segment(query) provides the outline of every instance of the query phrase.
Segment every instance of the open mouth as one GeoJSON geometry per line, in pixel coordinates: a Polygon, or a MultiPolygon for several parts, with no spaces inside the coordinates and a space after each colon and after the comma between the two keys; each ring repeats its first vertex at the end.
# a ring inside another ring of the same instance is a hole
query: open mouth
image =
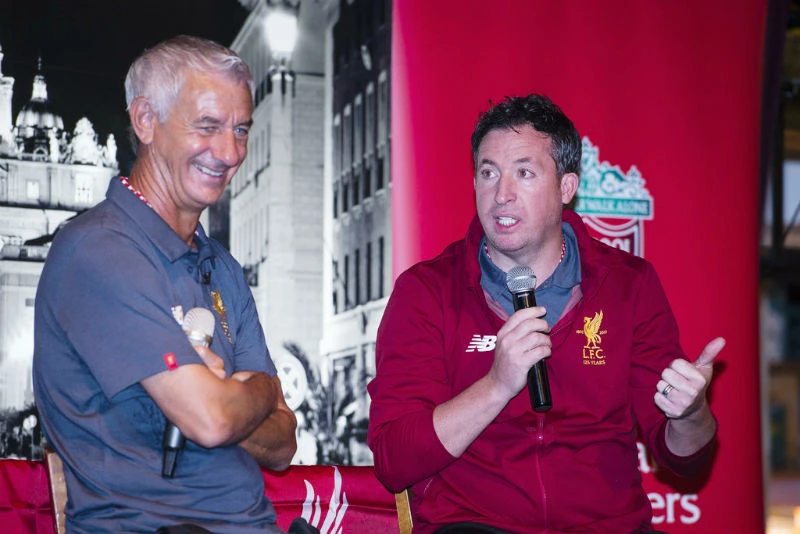
{"type": "Polygon", "coordinates": [[[496,220],[498,224],[505,227],[509,227],[514,225],[514,224],[518,222],[518,220],[514,218],[505,216],[500,216],[502,217],[497,217],[496,220]]]}
{"type": "Polygon", "coordinates": [[[195,163],[194,166],[203,173],[216,178],[220,178],[224,175],[224,171],[216,171],[204,166],[200,164],[195,163]]]}

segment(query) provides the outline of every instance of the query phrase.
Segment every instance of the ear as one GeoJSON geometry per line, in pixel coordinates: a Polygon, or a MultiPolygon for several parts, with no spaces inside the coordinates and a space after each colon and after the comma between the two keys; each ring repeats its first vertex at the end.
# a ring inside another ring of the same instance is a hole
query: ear
{"type": "Polygon", "coordinates": [[[142,144],[151,144],[153,137],[154,129],[157,121],[157,117],[155,111],[149,101],[143,97],[137,97],[131,103],[129,107],[129,116],[132,128],[137,137],[142,144]]]}
{"type": "Polygon", "coordinates": [[[572,200],[577,191],[579,184],[579,177],[574,173],[566,173],[561,179],[560,187],[561,191],[562,204],[569,204],[572,200]]]}

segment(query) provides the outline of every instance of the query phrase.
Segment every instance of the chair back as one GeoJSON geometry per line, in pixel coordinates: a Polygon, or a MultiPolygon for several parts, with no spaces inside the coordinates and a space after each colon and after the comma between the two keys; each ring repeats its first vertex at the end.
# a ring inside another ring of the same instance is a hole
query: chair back
{"type": "Polygon", "coordinates": [[[407,489],[403,491],[395,494],[395,498],[399,525],[400,534],[411,534],[413,529],[413,524],[410,507],[409,496],[409,490],[407,489]]]}
{"type": "Polygon", "coordinates": [[[66,534],[65,515],[65,510],[67,499],[67,492],[62,461],[56,452],[49,448],[45,448],[45,461],[47,468],[49,478],[50,494],[52,501],[54,512],[55,529],[57,534],[66,534]]]}

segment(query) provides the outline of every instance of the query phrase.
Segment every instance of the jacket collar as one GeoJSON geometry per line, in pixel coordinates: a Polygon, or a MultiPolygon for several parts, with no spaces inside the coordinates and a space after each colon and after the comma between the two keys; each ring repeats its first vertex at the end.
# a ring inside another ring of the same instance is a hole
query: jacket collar
{"type": "MultiPolygon", "coordinates": [[[[580,215],[570,209],[564,209],[562,213],[562,221],[570,225],[575,233],[577,239],[581,265],[581,289],[585,297],[591,297],[597,290],[601,282],[608,275],[608,268],[604,263],[603,259],[605,255],[600,245],[589,233],[580,215]]],[[[481,239],[485,235],[479,219],[476,213],[470,223],[464,243],[466,250],[465,272],[468,285],[482,291],[480,286],[481,272],[478,255],[481,239]]]]}

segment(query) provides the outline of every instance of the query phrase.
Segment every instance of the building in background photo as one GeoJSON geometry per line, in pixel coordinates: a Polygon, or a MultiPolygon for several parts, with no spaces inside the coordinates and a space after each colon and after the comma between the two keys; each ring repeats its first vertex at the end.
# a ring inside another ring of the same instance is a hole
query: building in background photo
{"type": "MultiPolygon", "coordinates": [[[[374,342],[392,282],[390,153],[390,0],[231,0],[231,17],[242,17],[242,26],[229,38],[216,39],[237,51],[251,67],[257,86],[248,156],[220,202],[207,211],[201,221],[211,234],[232,252],[244,268],[289,404],[296,411],[299,449],[294,463],[372,464],[371,454],[365,444],[369,402],[365,384],[375,375],[374,342]]],[[[41,456],[41,436],[32,399],[33,299],[50,242],[61,224],[103,199],[109,180],[121,170],[115,146],[125,133],[99,140],[93,124],[85,117],[68,126],[51,105],[41,60],[29,101],[20,100],[19,80],[3,74],[0,48],[0,458],[41,456]]],[[[99,106],[93,113],[105,122],[124,105],[121,83],[114,111],[99,106]]],[[[98,76],[123,68],[115,64],[100,64],[98,76]]],[[[58,105],[80,117],[64,94],[58,105]]],[[[89,89],[91,81],[75,76],[74,87],[89,89]]],[[[169,35],[146,36],[148,47],[169,35]]],[[[57,64],[54,69],[72,71],[70,64],[57,64]]],[[[48,16],[43,18],[39,33],[45,32],[48,16]]],[[[203,24],[199,15],[186,24],[203,24]]]]}
{"type": "Polygon", "coordinates": [[[365,442],[370,401],[365,387],[375,374],[375,343],[378,328],[392,285],[391,237],[390,114],[391,20],[391,0],[330,0],[327,4],[329,15],[327,33],[329,54],[327,68],[331,94],[326,136],[326,154],[330,159],[326,165],[325,242],[331,248],[326,251],[324,301],[324,331],[320,347],[331,381],[329,408],[334,430],[334,449],[327,460],[333,463],[372,465],[372,456],[365,442]]]}
{"type": "Polygon", "coordinates": [[[101,144],[89,119],[81,117],[70,131],[60,115],[49,108],[48,90],[40,58],[29,101],[18,111],[14,122],[12,104],[15,79],[2,73],[3,52],[0,48],[0,457],[41,458],[41,432],[33,401],[32,380],[34,298],[40,275],[52,239],[62,224],[103,199],[110,179],[117,173],[117,148],[113,133],[101,144]]]}
{"type": "MultiPolygon", "coordinates": [[[[279,372],[288,403],[298,416],[298,452],[293,462],[307,464],[372,464],[372,457],[365,443],[369,405],[365,384],[374,374],[374,349],[376,333],[391,285],[391,251],[389,149],[390,0],[239,0],[251,13],[231,46],[250,64],[257,86],[248,157],[230,185],[229,212],[230,250],[243,266],[253,292],[270,350],[279,372]]],[[[225,227],[211,219],[211,227],[225,227]]]]}
{"type": "MultiPolygon", "coordinates": [[[[247,158],[230,185],[230,250],[243,267],[254,297],[271,354],[280,374],[289,406],[296,411],[306,402],[311,370],[319,359],[318,345],[322,330],[322,246],[324,83],[324,23],[322,10],[318,2],[280,1],[241,2],[252,11],[231,46],[250,66],[256,85],[253,119],[247,158]]],[[[296,461],[305,456],[301,450],[296,461]]]]}

